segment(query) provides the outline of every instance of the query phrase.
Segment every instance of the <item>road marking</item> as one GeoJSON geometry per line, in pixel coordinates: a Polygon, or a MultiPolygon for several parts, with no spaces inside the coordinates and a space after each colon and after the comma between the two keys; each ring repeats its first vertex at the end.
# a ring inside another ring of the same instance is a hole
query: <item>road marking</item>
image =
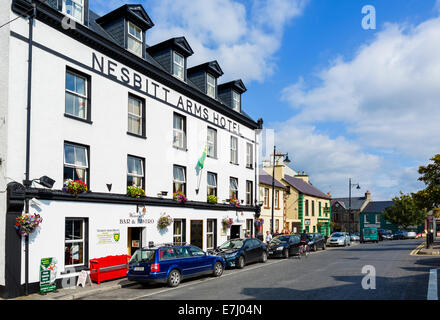
{"type": "Polygon", "coordinates": [[[227,274],[223,274],[221,277],[215,278],[208,278],[196,283],[192,282],[186,284],[182,284],[177,287],[173,288],[169,288],[159,291],[154,292],[140,296],[128,299],[129,300],[135,300],[147,297],[158,294],[164,293],[172,290],[176,290],[182,288],[193,285],[196,285],[201,283],[205,283],[209,281],[218,280],[229,276],[238,274],[267,266],[282,262],[289,261],[289,259],[281,259],[283,260],[278,260],[274,261],[271,263],[267,263],[255,266],[256,267],[246,268],[242,270],[232,272],[227,274]]]}
{"type": "Polygon", "coordinates": [[[437,270],[439,269],[431,269],[430,272],[428,288],[427,296],[427,300],[438,300],[437,275],[437,270]]]}
{"type": "Polygon", "coordinates": [[[411,251],[410,255],[414,256],[417,255],[420,250],[424,247],[425,243],[423,242],[418,246],[412,251],[411,251]]]}

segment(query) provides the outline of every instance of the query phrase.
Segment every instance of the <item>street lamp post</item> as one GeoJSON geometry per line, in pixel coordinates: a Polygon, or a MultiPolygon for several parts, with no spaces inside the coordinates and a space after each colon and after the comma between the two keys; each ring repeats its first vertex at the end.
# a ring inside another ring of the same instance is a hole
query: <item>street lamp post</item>
{"type": "Polygon", "coordinates": [[[349,207],[348,224],[348,231],[350,234],[351,218],[351,191],[352,187],[356,187],[359,191],[360,187],[358,183],[354,184],[351,183],[351,178],[349,178],[349,207]]]}
{"type": "Polygon", "coordinates": [[[271,223],[271,234],[275,233],[274,232],[274,196],[275,192],[274,188],[275,180],[274,175],[275,177],[275,167],[276,157],[280,158],[285,157],[283,160],[283,162],[287,164],[291,162],[288,157],[288,153],[284,154],[281,153],[277,155],[276,152],[276,146],[274,146],[273,161],[273,165],[272,163],[273,168],[272,181],[272,201],[271,218],[272,216],[271,223]]]}

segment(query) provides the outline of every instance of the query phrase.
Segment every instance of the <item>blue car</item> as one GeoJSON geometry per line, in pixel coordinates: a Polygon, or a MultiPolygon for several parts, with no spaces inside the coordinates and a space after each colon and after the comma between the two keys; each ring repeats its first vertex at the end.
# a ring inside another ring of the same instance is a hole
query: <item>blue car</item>
{"type": "Polygon", "coordinates": [[[128,280],[139,282],[157,282],[166,283],[171,287],[175,287],[179,285],[182,279],[205,274],[210,274],[216,277],[222,276],[225,266],[225,262],[222,257],[209,255],[199,248],[191,245],[167,245],[148,248],[138,249],[134,254],[129,262],[129,269],[127,273],[128,280]]]}

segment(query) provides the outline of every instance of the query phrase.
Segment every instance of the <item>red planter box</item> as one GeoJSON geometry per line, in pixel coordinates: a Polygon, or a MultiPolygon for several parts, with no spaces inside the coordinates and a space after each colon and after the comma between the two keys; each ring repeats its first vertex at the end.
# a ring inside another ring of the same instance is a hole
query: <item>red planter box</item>
{"type": "Polygon", "coordinates": [[[103,281],[126,277],[128,269],[128,263],[130,259],[130,255],[119,255],[117,256],[109,256],[90,260],[90,275],[91,281],[99,283],[103,281]]]}

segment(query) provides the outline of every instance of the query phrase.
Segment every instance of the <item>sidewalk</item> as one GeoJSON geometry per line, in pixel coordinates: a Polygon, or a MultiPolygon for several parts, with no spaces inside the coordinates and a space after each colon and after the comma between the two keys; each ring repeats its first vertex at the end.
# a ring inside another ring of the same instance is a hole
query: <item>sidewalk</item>
{"type": "Polygon", "coordinates": [[[426,246],[426,239],[421,248],[417,253],[417,255],[423,255],[440,256],[440,240],[438,237],[434,242],[431,248],[427,249],[426,246]]]}
{"type": "Polygon", "coordinates": [[[91,287],[89,281],[85,287],[73,287],[73,289],[68,288],[62,289],[57,289],[57,291],[49,293],[44,295],[37,293],[26,296],[19,297],[11,300],[74,300],[88,296],[108,291],[116,290],[122,288],[128,287],[138,284],[135,282],[129,281],[125,278],[108,281],[103,282],[99,285],[93,282],[91,287]]]}

